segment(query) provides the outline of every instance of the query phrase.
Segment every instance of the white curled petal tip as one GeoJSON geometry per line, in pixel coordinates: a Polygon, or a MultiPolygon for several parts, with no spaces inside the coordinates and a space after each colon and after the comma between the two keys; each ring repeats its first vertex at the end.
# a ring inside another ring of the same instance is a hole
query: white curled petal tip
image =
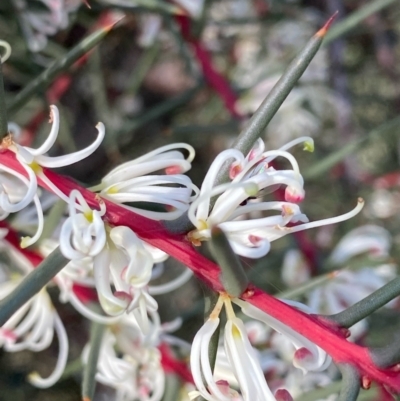
{"type": "Polygon", "coordinates": [[[90,145],[86,148],[68,155],[60,156],[56,157],[52,157],[41,155],[35,156],[35,161],[40,165],[44,167],[53,168],[57,168],[66,166],[80,161],[84,159],[90,155],[99,147],[103,140],[105,135],[105,127],[103,123],[99,122],[96,126],[98,131],[98,135],[95,141],[90,145]]]}
{"type": "Polygon", "coordinates": [[[63,255],[68,259],[73,260],[77,260],[82,259],[85,255],[78,251],[72,246],[71,242],[73,233],[72,220],[70,217],[64,223],[61,228],[60,239],[60,250],[63,255]]]}
{"type": "MultiPolygon", "coordinates": [[[[239,242],[235,239],[230,239],[229,233],[227,233],[228,239],[231,246],[234,252],[239,255],[253,259],[257,259],[267,255],[271,248],[270,242],[266,239],[261,238],[257,238],[254,242],[254,246],[248,246],[243,244],[239,242]]],[[[248,234],[243,234],[246,236],[248,234]]]]}
{"type": "Polygon", "coordinates": [[[50,105],[50,122],[52,122],[52,127],[50,132],[47,138],[43,144],[39,148],[35,149],[28,147],[23,147],[27,150],[35,157],[41,155],[48,152],[54,144],[57,138],[59,130],[59,125],[60,121],[58,108],[54,105],[50,105]]]}
{"type": "Polygon", "coordinates": [[[106,232],[104,223],[98,211],[93,211],[93,223],[90,225],[95,229],[91,234],[93,240],[88,254],[90,256],[95,256],[102,251],[106,244],[106,232]]]}
{"type": "Polygon", "coordinates": [[[67,334],[65,330],[64,326],[60,318],[56,312],[54,312],[54,323],[56,332],[58,336],[59,352],[57,361],[56,366],[54,370],[50,376],[46,378],[42,378],[37,372],[34,372],[29,375],[29,382],[33,385],[39,388],[46,388],[50,387],[56,383],[60,378],[64,371],[67,362],[68,354],[69,347],[67,334]]]}
{"type": "Polygon", "coordinates": [[[302,370],[304,374],[308,372],[316,372],[325,370],[331,363],[332,360],[330,356],[316,346],[315,345],[315,349],[311,350],[307,348],[303,347],[297,349],[294,355],[293,364],[296,367],[302,370]]]}
{"type": "Polygon", "coordinates": [[[4,50],[4,54],[1,55],[1,63],[3,63],[7,61],[10,56],[12,52],[12,50],[11,45],[7,42],[3,40],[0,40],[0,48],[1,46],[4,50]]]}
{"type": "MultiPolygon", "coordinates": [[[[23,197],[19,202],[15,203],[10,202],[9,195],[5,192],[0,193],[0,209],[2,209],[8,213],[14,213],[19,211],[25,208],[33,200],[37,190],[37,180],[35,175],[33,171],[28,167],[24,164],[22,164],[28,175],[29,179],[9,168],[5,166],[0,165],[0,170],[4,171],[10,174],[18,179],[27,187],[27,191],[23,197]]],[[[0,185],[1,190],[2,185],[0,185]]]]}
{"type": "Polygon", "coordinates": [[[363,208],[365,203],[362,198],[358,198],[357,204],[355,208],[349,212],[338,216],[317,221],[307,223],[292,227],[289,229],[291,233],[301,231],[307,229],[312,228],[338,223],[349,219],[357,215],[363,208]]]}
{"type": "Polygon", "coordinates": [[[20,245],[21,248],[25,248],[30,246],[33,244],[37,241],[38,241],[43,231],[44,225],[44,220],[42,207],[39,199],[37,195],[35,195],[33,199],[37,211],[38,219],[38,223],[37,230],[34,236],[32,237],[27,236],[22,238],[20,245]]]}

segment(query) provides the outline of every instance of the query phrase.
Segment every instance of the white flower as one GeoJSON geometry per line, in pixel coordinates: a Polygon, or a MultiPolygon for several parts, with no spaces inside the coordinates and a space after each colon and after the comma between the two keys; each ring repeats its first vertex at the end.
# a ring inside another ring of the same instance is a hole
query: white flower
{"type": "Polygon", "coordinates": [[[243,322],[235,316],[229,297],[221,295],[214,309],[209,318],[196,335],[193,341],[190,359],[191,368],[193,377],[197,390],[190,395],[193,397],[200,395],[209,401],[222,401],[237,400],[252,401],[276,401],[266,382],[257,357],[249,341],[243,322]],[[211,338],[219,324],[219,314],[224,304],[225,306],[228,319],[225,327],[224,342],[225,351],[238,384],[241,394],[241,396],[230,388],[226,381],[216,381],[212,372],[209,359],[209,346],[211,338]]]}
{"type": "MultiPolygon", "coordinates": [[[[95,141],[85,149],[66,155],[53,157],[44,155],[51,149],[57,139],[60,122],[58,108],[54,105],[50,105],[50,122],[52,122],[52,127],[49,135],[45,142],[37,149],[35,149],[14,143],[8,148],[15,152],[18,160],[23,164],[28,165],[36,174],[41,173],[40,167],[57,168],[66,166],[75,163],[84,159],[90,155],[100,146],[105,134],[105,128],[102,123],[98,123],[96,127],[98,131],[98,135],[95,141]]],[[[43,179],[43,173],[39,176],[43,179]]]]}
{"type": "MultiPolygon", "coordinates": [[[[44,388],[50,387],[58,381],[62,374],[66,365],[68,354],[68,338],[64,327],[59,317],[52,304],[47,291],[43,289],[20,308],[13,315],[0,329],[0,344],[7,352],[15,352],[23,350],[30,350],[36,352],[41,351],[49,347],[53,339],[55,330],[58,337],[59,351],[58,358],[55,369],[48,378],[43,378],[36,372],[29,374],[29,381],[37,387],[44,388]]],[[[14,289],[19,282],[13,282],[9,281],[0,286],[0,293],[3,298],[14,289]]]]}
{"type": "Polygon", "coordinates": [[[69,199],[69,217],[62,226],[60,237],[60,250],[66,258],[73,260],[79,260],[87,256],[95,256],[101,252],[105,246],[106,242],[106,232],[104,223],[102,219],[106,209],[104,203],[100,201],[100,211],[91,209],[82,195],[78,190],[72,190],[69,199]],[[80,212],[78,214],[76,208],[79,208],[80,212]]]}
{"type": "Polygon", "coordinates": [[[275,240],[287,234],[323,225],[336,223],[347,219],[358,213],[364,204],[360,198],[358,204],[353,211],[337,217],[310,223],[296,203],[304,199],[303,179],[300,173],[298,165],[294,157],[285,150],[298,143],[305,142],[305,149],[312,150],[313,146],[312,138],[303,137],[291,142],[278,150],[264,152],[264,142],[259,141],[246,158],[237,150],[229,149],[219,154],[211,166],[203,182],[200,195],[192,204],[188,213],[188,217],[197,229],[189,233],[189,238],[197,245],[199,241],[210,239],[212,227],[217,225],[225,232],[233,249],[237,254],[252,258],[258,258],[267,254],[270,249],[270,242],[275,240]],[[272,201],[268,202],[251,202],[252,197],[262,196],[266,193],[275,191],[280,185],[285,185],[285,202],[272,201]],[[214,183],[218,173],[226,161],[235,159],[230,168],[230,174],[231,182],[214,187],[214,183]],[[276,170],[270,166],[270,162],[277,157],[286,158],[292,166],[292,170],[276,170]],[[274,211],[280,213],[272,216],[253,219],[247,219],[245,215],[255,211],[274,211]],[[211,212],[210,208],[211,198],[219,195],[211,212]],[[288,223],[305,223],[294,226],[287,227],[288,223]]]}
{"type": "Polygon", "coordinates": [[[177,218],[187,211],[190,203],[196,197],[198,190],[188,177],[182,174],[191,168],[191,162],[194,157],[194,150],[190,145],[179,143],[162,147],[138,158],[118,166],[104,177],[99,185],[90,189],[94,191],[100,191],[101,196],[116,203],[137,202],[144,202],[161,205],[168,210],[162,211],[155,211],[147,210],[137,207],[124,205],[124,207],[148,218],[156,220],[172,220],[177,218]],[[185,149],[189,151],[189,157],[185,159],[182,153],[174,149],[185,149]],[[151,174],[164,169],[167,175],[151,174]]]}
{"type": "Polygon", "coordinates": [[[100,122],[96,127],[99,133],[97,138],[91,145],[84,149],[65,156],[52,157],[44,155],[50,150],[57,138],[59,129],[59,115],[57,107],[53,105],[50,108],[50,120],[53,124],[49,136],[42,146],[36,149],[19,145],[8,138],[3,141],[2,146],[7,148],[15,153],[17,159],[27,174],[28,178],[3,165],[0,164],[0,214],[3,219],[9,213],[13,213],[21,210],[33,201],[37,210],[39,225],[36,233],[32,238],[28,237],[23,238],[21,246],[26,247],[31,245],[38,240],[43,229],[43,211],[37,195],[37,175],[44,182],[49,189],[62,199],[68,202],[68,197],[58,190],[57,186],[49,180],[43,172],[42,167],[46,167],[53,168],[66,166],[79,161],[85,158],[95,151],[99,146],[104,138],[105,130],[104,125],[100,122]]]}

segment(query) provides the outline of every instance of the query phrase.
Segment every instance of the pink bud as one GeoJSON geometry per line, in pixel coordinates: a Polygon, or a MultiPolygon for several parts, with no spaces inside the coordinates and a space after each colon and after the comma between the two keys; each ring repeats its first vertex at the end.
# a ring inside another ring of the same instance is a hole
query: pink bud
{"type": "Polygon", "coordinates": [[[253,235],[249,235],[248,239],[249,239],[250,242],[254,245],[258,246],[260,241],[262,240],[262,238],[258,236],[253,235]]]}
{"type": "Polygon", "coordinates": [[[312,365],[314,364],[314,357],[312,353],[306,348],[302,347],[297,350],[294,354],[294,360],[293,362],[294,366],[298,367],[304,370],[309,370],[308,368],[312,365]]]}
{"type": "Polygon", "coordinates": [[[169,175],[180,174],[182,173],[182,170],[180,166],[170,166],[165,169],[165,174],[169,175]]]}
{"type": "Polygon", "coordinates": [[[218,387],[222,394],[228,396],[230,391],[230,387],[228,382],[225,380],[218,380],[216,383],[218,387]]]}
{"type": "Polygon", "coordinates": [[[276,401],[293,401],[293,399],[289,392],[285,389],[278,389],[275,393],[275,395],[276,401]]]}
{"type": "Polygon", "coordinates": [[[124,301],[132,302],[132,297],[129,293],[122,291],[115,291],[114,294],[115,297],[124,301]]]}
{"type": "Polygon", "coordinates": [[[305,196],[304,190],[301,188],[295,188],[287,186],[285,190],[285,200],[288,202],[297,203],[302,202],[305,196]]]}
{"type": "Polygon", "coordinates": [[[229,177],[232,181],[242,170],[242,166],[240,164],[232,163],[232,165],[230,167],[229,173],[229,177]]]}

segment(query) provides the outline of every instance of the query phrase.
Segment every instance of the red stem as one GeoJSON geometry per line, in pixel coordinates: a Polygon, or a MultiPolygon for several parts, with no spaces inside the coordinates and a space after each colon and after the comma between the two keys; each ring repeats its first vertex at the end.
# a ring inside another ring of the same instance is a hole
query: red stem
{"type": "MultiPolygon", "coordinates": [[[[356,367],[362,376],[387,386],[396,392],[400,394],[400,373],[394,368],[382,369],[377,367],[373,362],[367,348],[349,342],[342,336],[339,328],[332,325],[320,317],[313,315],[308,315],[291,307],[272,296],[255,287],[248,289],[241,298],[252,304],[283,323],[308,339],[331,355],[335,363],[348,363],[356,367]]],[[[184,235],[177,235],[167,232],[160,222],[153,221],[134,213],[120,205],[104,200],[107,208],[105,219],[109,224],[117,226],[122,225],[129,227],[143,240],[167,253],[190,268],[195,274],[200,279],[215,291],[223,291],[219,278],[220,270],[218,266],[197,252],[190,242],[188,242],[184,235]]],[[[47,169],[43,169],[44,173],[61,191],[67,195],[74,189],[79,190],[92,208],[99,209],[98,195],[80,186],[70,179],[59,175],[47,169]]],[[[25,175],[25,171],[16,159],[14,153],[4,149],[0,154],[1,163],[25,175]]],[[[39,184],[46,188],[45,184],[38,178],[39,184]]]]}

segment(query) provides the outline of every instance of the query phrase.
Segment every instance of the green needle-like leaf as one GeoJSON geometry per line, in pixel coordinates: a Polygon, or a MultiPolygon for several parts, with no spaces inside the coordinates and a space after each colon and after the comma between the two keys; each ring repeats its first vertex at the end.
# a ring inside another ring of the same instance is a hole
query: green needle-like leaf
{"type": "MultiPolygon", "coordinates": [[[[264,130],[279,109],[282,104],[296,84],[314,57],[320,47],[327,32],[336,15],[335,13],[327,22],[308,42],[295,59],[290,64],[282,76],[272,89],[254,114],[245,128],[240,134],[234,143],[233,147],[239,150],[246,155],[251,149],[256,141],[262,134],[264,130]]],[[[218,175],[216,181],[216,185],[226,182],[228,176],[229,162],[227,162],[218,175]]]]}
{"type": "Polygon", "coordinates": [[[82,389],[82,401],[89,401],[93,400],[95,389],[96,383],[95,376],[97,371],[97,367],[101,346],[103,336],[104,332],[106,326],[102,324],[93,322],[91,327],[90,342],[90,349],[87,363],[84,367],[82,389]]]}
{"type": "Polygon", "coordinates": [[[57,247],[37,268],[27,275],[17,287],[13,291],[0,301],[0,326],[3,326],[13,314],[42,289],[56,274],[60,272],[69,261],[62,255],[60,250],[57,247]]]}
{"type": "Polygon", "coordinates": [[[8,110],[9,114],[12,115],[20,109],[23,105],[27,103],[29,99],[52,83],[55,77],[64,72],[74,63],[80,58],[87,53],[101,41],[110,31],[115,25],[111,25],[107,27],[97,30],[79,43],[68,52],[65,57],[56,61],[31,82],[10,102],[8,110]]]}
{"type": "Polygon", "coordinates": [[[397,277],[368,296],[350,307],[339,313],[327,317],[338,325],[345,328],[349,328],[361,320],[365,318],[392,300],[400,295],[400,277],[397,277]]]}

